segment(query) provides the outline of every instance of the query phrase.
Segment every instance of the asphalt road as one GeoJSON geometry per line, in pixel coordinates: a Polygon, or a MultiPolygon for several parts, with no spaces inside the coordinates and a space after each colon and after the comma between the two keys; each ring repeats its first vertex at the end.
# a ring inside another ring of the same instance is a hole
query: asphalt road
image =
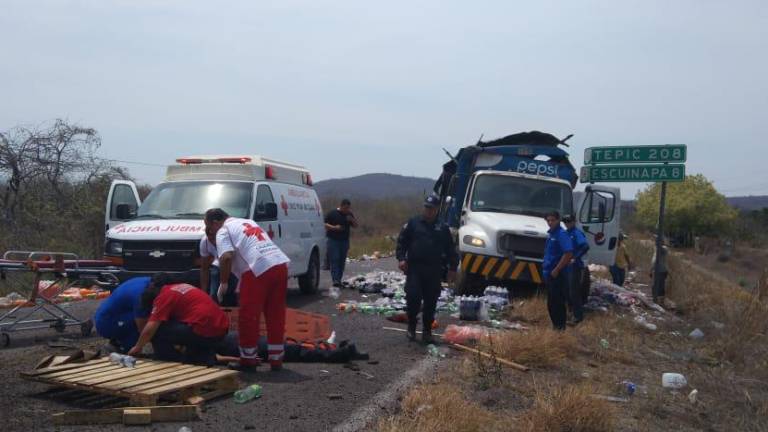
{"type": "MultiPolygon", "coordinates": [[[[185,424],[163,423],[136,429],[175,432],[185,425],[196,431],[268,430],[273,431],[324,431],[342,425],[361,407],[424,360],[426,349],[419,344],[406,342],[404,333],[384,330],[383,326],[403,326],[386,321],[383,317],[358,314],[337,314],[336,303],[346,299],[363,300],[357,292],[344,289],[339,300],[323,296],[329,285],[328,272],[322,272],[321,293],[313,296],[301,295],[293,282],[290,286],[288,302],[290,307],[329,315],[338,341],[347,339],[356,343],[361,351],[367,351],[376,365],[365,361],[355,362],[361,371],[374,376],[373,380],[342,365],[287,363],[283,372],[273,373],[264,366],[257,373],[241,374],[242,385],[257,383],[263,386],[263,398],[241,405],[235,404],[230,396],[206,403],[202,420],[185,424]],[[342,399],[330,400],[328,394],[341,393],[342,399]]],[[[11,347],[0,350],[0,381],[3,387],[0,399],[0,423],[4,431],[59,430],[64,431],[123,430],[123,426],[97,427],[53,427],[50,420],[52,413],[84,408],[73,402],[60,400],[45,393],[49,386],[22,380],[18,372],[31,369],[44,356],[66,351],[50,346],[52,341],[82,347],[99,347],[104,342],[96,336],[84,338],[79,335],[79,328],[73,327],[59,335],[52,329],[13,334],[11,347]]],[[[391,258],[377,261],[351,263],[347,269],[347,276],[377,270],[393,270],[397,265],[391,258]]],[[[69,306],[78,317],[87,316],[95,310],[97,301],[75,303],[69,306]]]]}

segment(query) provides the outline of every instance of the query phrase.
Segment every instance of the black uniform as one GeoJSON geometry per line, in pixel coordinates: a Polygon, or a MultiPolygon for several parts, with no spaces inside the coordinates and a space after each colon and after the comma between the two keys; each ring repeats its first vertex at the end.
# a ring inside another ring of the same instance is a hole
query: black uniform
{"type": "Polygon", "coordinates": [[[423,302],[423,326],[426,332],[431,332],[431,327],[434,320],[437,301],[440,295],[443,270],[447,264],[449,270],[455,270],[458,265],[458,255],[455,249],[448,225],[436,222],[428,223],[423,216],[417,216],[408,221],[399,235],[396,254],[398,261],[406,261],[408,265],[407,278],[405,287],[407,304],[407,311],[410,327],[415,328],[418,314],[423,302]]]}

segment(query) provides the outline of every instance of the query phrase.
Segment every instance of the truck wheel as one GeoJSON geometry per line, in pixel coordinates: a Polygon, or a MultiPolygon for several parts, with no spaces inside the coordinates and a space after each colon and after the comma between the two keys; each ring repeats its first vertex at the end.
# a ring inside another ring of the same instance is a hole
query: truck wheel
{"type": "Polygon", "coordinates": [[[581,287],[581,292],[582,296],[583,304],[587,303],[591,288],[591,277],[590,272],[588,266],[585,266],[584,270],[582,274],[581,287]]]}
{"type": "Polygon", "coordinates": [[[320,275],[320,266],[318,253],[316,249],[312,253],[309,263],[308,272],[298,277],[300,291],[304,294],[314,294],[318,292],[320,275]]]}
{"type": "Polygon", "coordinates": [[[457,272],[455,286],[456,295],[464,295],[479,296],[483,294],[484,287],[484,279],[472,274],[470,274],[461,271],[457,272]]]}

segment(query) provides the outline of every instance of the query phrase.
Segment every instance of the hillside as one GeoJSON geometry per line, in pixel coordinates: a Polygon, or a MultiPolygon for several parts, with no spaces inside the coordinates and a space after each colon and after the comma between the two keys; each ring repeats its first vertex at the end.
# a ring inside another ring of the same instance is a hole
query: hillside
{"type": "Polygon", "coordinates": [[[352,199],[380,199],[404,197],[410,197],[424,194],[432,190],[435,180],[417,177],[411,177],[382,173],[373,173],[354,177],[339,179],[331,179],[317,182],[314,186],[321,199],[346,197],[352,199]]]}
{"type": "Polygon", "coordinates": [[[750,211],[753,210],[759,210],[763,208],[768,208],[768,195],[763,195],[761,196],[749,196],[731,197],[727,197],[727,200],[730,205],[740,210],[750,211]]]}

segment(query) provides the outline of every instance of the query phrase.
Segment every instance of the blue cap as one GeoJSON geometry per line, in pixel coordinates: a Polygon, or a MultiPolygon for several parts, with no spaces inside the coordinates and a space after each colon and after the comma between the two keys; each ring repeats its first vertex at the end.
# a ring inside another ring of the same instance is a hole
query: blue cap
{"type": "Polygon", "coordinates": [[[440,197],[436,194],[433,192],[425,198],[424,202],[424,206],[430,208],[439,207],[440,203],[440,197]]]}

